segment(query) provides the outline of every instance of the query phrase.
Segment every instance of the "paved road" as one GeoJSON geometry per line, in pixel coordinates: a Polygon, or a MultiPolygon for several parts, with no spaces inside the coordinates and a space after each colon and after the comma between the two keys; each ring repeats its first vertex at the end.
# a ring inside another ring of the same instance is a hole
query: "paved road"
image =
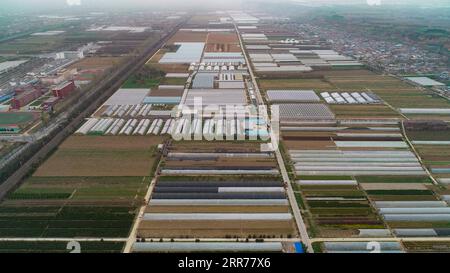
{"type": "Polygon", "coordinates": [[[434,177],[426,165],[418,152],[415,148],[415,147],[411,142],[405,130],[405,127],[403,122],[402,120],[400,125],[404,138],[404,139],[410,148],[413,152],[430,179],[431,179],[434,184],[438,186],[439,184],[437,180],[434,177]]]}
{"type": "MultiPolygon", "coordinates": [[[[269,128],[271,137],[272,147],[276,147],[275,152],[276,157],[282,176],[284,182],[287,186],[287,193],[290,204],[301,239],[301,240],[305,245],[307,249],[307,252],[313,253],[314,252],[311,241],[307,232],[307,229],[302,217],[300,210],[298,206],[292,186],[285,166],[283,158],[278,148],[279,138],[276,136],[271,128],[269,128]]],[[[260,105],[264,105],[264,101],[259,88],[248,57],[246,52],[244,46],[239,30],[236,24],[234,24],[235,29],[238,35],[241,48],[243,52],[254,87],[255,94],[260,105]]],[[[266,120],[269,121],[268,114],[266,110],[264,114],[266,120]]]]}
{"type": "Polygon", "coordinates": [[[133,226],[129,236],[127,239],[125,247],[123,252],[126,253],[131,253],[133,245],[136,241],[137,235],[137,230],[144,215],[145,211],[146,208],[150,199],[151,193],[152,193],[156,183],[156,176],[151,182],[144,199],[144,204],[140,209],[138,214],[133,224],[133,226]]]}

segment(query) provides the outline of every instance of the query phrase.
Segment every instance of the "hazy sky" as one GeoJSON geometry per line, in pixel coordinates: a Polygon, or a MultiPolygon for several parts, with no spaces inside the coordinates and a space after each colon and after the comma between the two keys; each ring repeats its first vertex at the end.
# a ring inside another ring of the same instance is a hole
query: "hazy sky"
{"type": "MultiPolygon", "coordinates": [[[[82,6],[89,7],[95,7],[99,8],[104,7],[129,7],[145,5],[148,6],[154,6],[163,4],[167,6],[209,6],[213,5],[222,8],[224,7],[230,9],[236,8],[241,1],[267,1],[276,2],[277,0],[0,0],[2,8],[27,9],[34,9],[38,10],[55,9],[68,7],[67,1],[74,2],[81,1],[82,6]]],[[[281,2],[292,1],[310,3],[322,3],[345,4],[353,3],[360,4],[365,4],[369,2],[375,3],[381,1],[381,5],[396,4],[407,4],[411,6],[422,5],[441,5],[450,6],[450,0],[279,0],[281,2]]]]}

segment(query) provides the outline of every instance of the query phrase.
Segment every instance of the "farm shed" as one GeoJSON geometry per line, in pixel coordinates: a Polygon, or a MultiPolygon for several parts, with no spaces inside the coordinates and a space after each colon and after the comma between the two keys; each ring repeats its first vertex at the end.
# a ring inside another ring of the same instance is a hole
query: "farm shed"
{"type": "Polygon", "coordinates": [[[246,44],[245,46],[247,50],[270,50],[271,48],[270,46],[266,45],[250,44],[246,44]]]}
{"type": "Polygon", "coordinates": [[[313,90],[267,90],[267,95],[270,102],[316,102],[320,101],[320,99],[313,90]]]}
{"type": "Polygon", "coordinates": [[[152,198],[157,199],[282,199],[286,198],[284,192],[280,193],[280,192],[267,193],[263,192],[245,192],[239,193],[241,192],[218,192],[214,193],[206,192],[189,192],[183,191],[181,192],[169,192],[171,193],[157,192],[153,193],[152,198]]]}
{"type": "Polygon", "coordinates": [[[241,52],[205,52],[203,56],[202,61],[204,63],[230,63],[241,64],[245,64],[245,60],[244,57],[241,52]]]}
{"type": "Polygon", "coordinates": [[[175,105],[179,104],[181,100],[181,97],[175,97],[157,96],[147,96],[149,97],[145,97],[143,101],[144,104],[158,104],[175,105]]]}
{"type": "Polygon", "coordinates": [[[256,67],[255,68],[256,72],[309,72],[313,70],[311,67],[304,65],[284,65],[282,66],[266,66],[260,67],[262,66],[256,67]]]}
{"type": "Polygon", "coordinates": [[[427,77],[405,77],[407,80],[425,87],[440,86],[444,86],[446,85],[440,82],[439,82],[427,77]]]}
{"type": "Polygon", "coordinates": [[[90,118],[74,133],[77,134],[84,134],[84,135],[88,133],[91,128],[97,123],[99,119],[95,118],[90,118]]]}
{"type": "Polygon", "coordinates": [[[268,205],[273,206],[284,206],[288,205],[288,201],[285,199],[151,199],[150,202],[151,205],[173,205],[194,206],[211,205],[238,206],[257,205],[264,206],[268,205]]]}
{"type": "Polygon", "coordinates": [[[358,175],[383,174],[395,175],[408,174],[414,173],[424,175],[426,174],[418,160],[412,152],[408,151],[380,151],[366,150],[352,151],[330,150],[289,150],[290,157],[294,163],[294,167],[298,175],[358,175]]]}
{"type": "Polygon", "coordinates": [[[215,79],[218,75],[218,73],[197,73],[194,78],[192,85],[192,88],[195,89],[210,88],[214,88],[214,81],[215,79]]]}
{"type": "Polygon", "coordinates": [[[284,193],[284,188],[282,187],[239,187],[223,186],[225,187],[200,186],[186,185],[177,187],[173,186],[166,187],[158,184],[154,189],[154,193],[284,193]]]}
{"type": "MultiPolygon", "coordinates": [[[[324,247],[327,253],[368,253],[374,250],[372,249],[370,242],[324,242],[324,247]]],[[[380,253],[392,253],[403,252],[401,245],[397,242],[376,242],[380,247],[380,253]]]]}
{"type": "Polygon", "coordinates": [[[203,106],[214,105],[247,105],[247,99],[246,94],[244,89],[189,89],[187,95],[183,104],[190,106],[194,106],[194,98],[201,97],[203,106]]]}
{"type": "Polygon", "coordinates": [[[138,242],[133,244],[133,252],[158,252],[156,253],[164,252],[173,252],[177,253],[182,252],[248,252],[282,252],[282,242],[274,242],[256,243],[248,242],[244,243],[228,242],[203,242],[199,243],[181,242],[162,242],[142,243],[138,242]]]}
{"type": "Polygon", "coordinates": [[[189,77],[189,73],[168,73],[164,76],[167,78],[187,78],[189,77]]]}
{"type": "Polygon", "coordinates": [[[405,142],[401,141],[334,141],[337,147],[341,148],[348,147],[352,147],[377,148],[408,148],[408,146],[405,142]]]}
{"type": "Polygon", "coordinates": [[[443,201],[375,201],[375,206],[379,208],[410,208],[429,207],[447,207],[447,204],[443,201]]]}
{"type": "Polygon", "coordinates": [[[149,89],[143,88],[145,89],[127,89],[121,88],[112,95],[104,104],[105,105],[136,105],[141,103],[149,92],[149,89]]]}
{"type": "Polygon", "coordinates": [[[403,237],[436,237],[438,236],[437,232],[433,229],[426,229],[428,228],[422,229],[413,229],[399,228],[393,230],[396,236],[403,237]]]}
{"type": "Polygon", "coordinates": [[[180,46],[176,52],[171,52],[165,53],[163,57],[159,61],[159,63],[164,64],[187,63],[199,62],[201,58],[205,44],[206,43],[192,42],[182,42],[174,44],[180,46]]]}
{"type": "Polygon", "coordinates": [[[249,221],[253,220],[276,221],[291,220],[293,216],[289,213],[145,213],[143,217],[143,221],[154,220],[152,221],[161,220],[169,220],[173,221],[188,220],[198,221],[205,220],[230,221],[241,220],[249,221]]]}
{"type": "Polygon", "coordinates": [[[273,105],[272,108],[278,106],[280,111],[280,117],[281,121],[298,120],[325,120],[334,119],[335,116],[328,107],[322,104],[310,104],[304,103],[302,104],[289,104],[273,105]]]}
{"type": "Polygon", "coordinates": [[[450,114],[450,109],[446,108],[400,108],[400,112],[404,114],[446,114],[444,115],[450,114]]]}
{"type": "Polygon", "coordinates": [[[450,220],[450,214],[385,214],[383,216],[386,221],[405,222],[449,222],[450,220]]]}
{"type": "Polygon", "coordinates": [[[278,174],[278,170],[277,169],[269,170],[196,170],[188,169],[180,170],[182,169],[174,170],[168,169],[164,169],[160,172],[163,174],[172,175],[253,175],[251,174],[258,175],[274,175],[278,174]]]}
{"type": "Polygon", "coordinates": [[[185,186],[204,187],[272,187],[281,186],[281,181],[274,181],[268,180],[270,181],[260,180],[262,181],[252,180],[237,181],[231,180],[217,181],[213,180],[197,181],[169,181],[163,180],[165,181],[158,181],[158,186],[173,187],[185,186]]]}

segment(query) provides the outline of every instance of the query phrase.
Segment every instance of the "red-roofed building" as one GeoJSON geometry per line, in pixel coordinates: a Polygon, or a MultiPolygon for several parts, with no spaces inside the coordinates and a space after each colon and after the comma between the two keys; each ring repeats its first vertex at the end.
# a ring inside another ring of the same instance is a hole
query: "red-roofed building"
{"type": "Polygon", "coordinates": [[[52,89],[52,92],[55,97],[64,98],[70,95],[76,88],[74,81],[69,81],[60,84],[52,89]]]}

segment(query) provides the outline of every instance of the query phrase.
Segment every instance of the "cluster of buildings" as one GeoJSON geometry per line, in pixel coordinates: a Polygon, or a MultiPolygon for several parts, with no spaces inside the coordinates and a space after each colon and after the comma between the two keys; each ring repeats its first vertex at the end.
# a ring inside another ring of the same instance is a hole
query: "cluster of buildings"
{"type": "Polygon", "coordinates": [[[41,109],[46,110],[55,105],[58,101],[67,97],[80,86],[90,83],[95,76],[105,72],[101,69],[95,69],[79,70],[71,65],[85,57],[84,53],[93,49],[96,45],[90,44],[75,51],[69,51],[59,52],[50,57],[40,58],[36,60],[22,61],[15,66],[2,73],[0,93],[0,103],[2,103],[1,111],[16,110],[34,110],[41,109]],[[39,103],[29,104],[39,99],[39,103]],[[23,108],[28,105],[27,109],[23,108]]]}
{"type": "Polygon", "coordinates": [[[333,45],[333,49],[346,55],[352,56],[375,68],[384,70],[390,73],[397,74],[421,74],[442,72],[448,70],[448,61],[442,55],[428,51],[416,45],[407,43],[400,43],[388,40],[383,37],[376,38],[366,35],[362,35],[354,31],[342,28],[338,29],[329,24],[326,26],[307,24],[301,24],[296,26],[302,36],[317,42],[323,42],[322,37],[327,37],[327,41],[333,45]]]}

